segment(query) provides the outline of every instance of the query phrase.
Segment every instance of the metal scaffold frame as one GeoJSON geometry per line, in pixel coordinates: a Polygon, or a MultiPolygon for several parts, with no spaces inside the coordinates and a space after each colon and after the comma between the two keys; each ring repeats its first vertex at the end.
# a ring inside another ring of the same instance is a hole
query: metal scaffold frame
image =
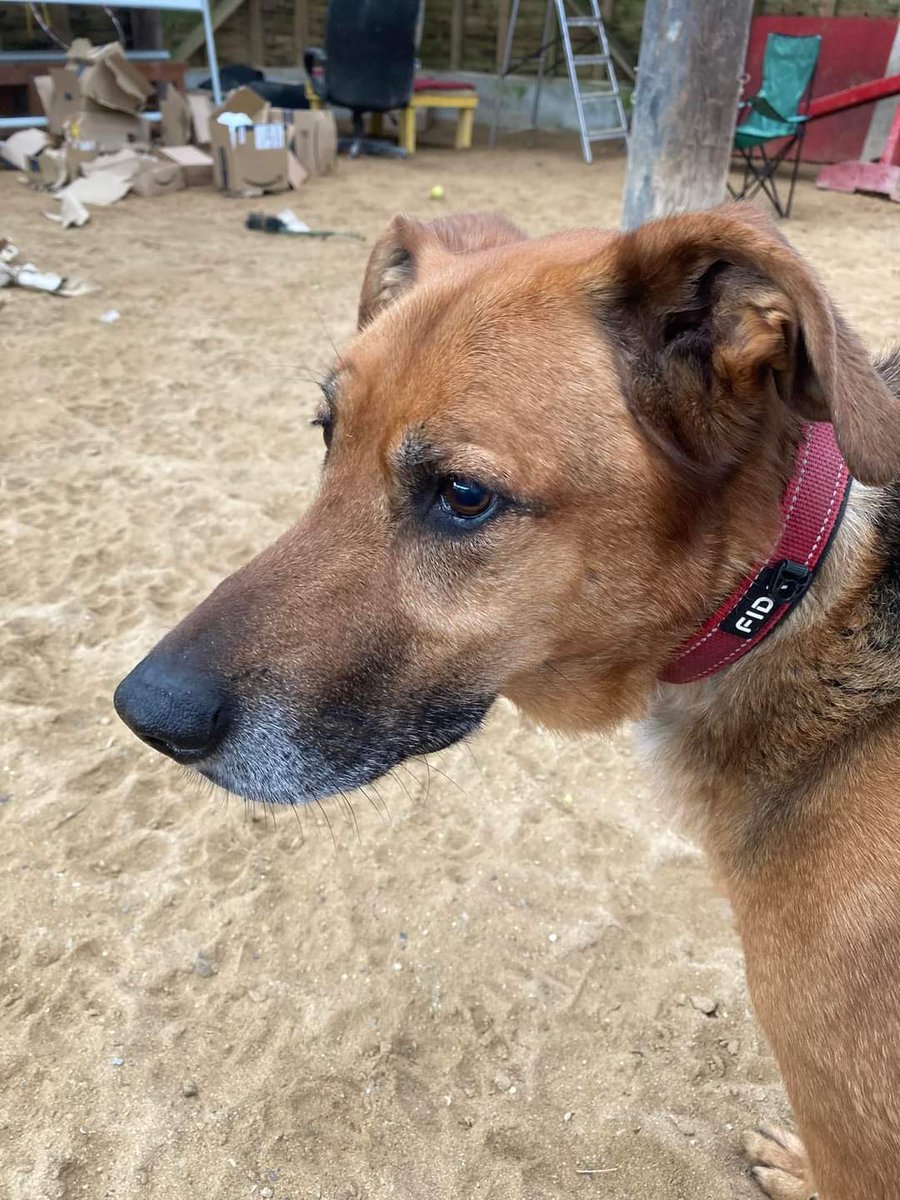
{"type": "MultiPolygon", "coordinates": [[[[201,16],[204,30],[208,64],[213,98],[216,104],[221,103],[222,95],[213,27],[208,0],[118,0],[111,6],[108,0],[78,0],[79,5],[107,8],[114,7],[198,12],[201,16]]],[[[0,129],[12,129],[45,124],[45,119],[37,117],[0,117],[0,129]]],[[[9,3],[29,5],[32,0],[8,0],[9,3]]],[[[21,56],[17,54],[17,59],[21,62],[21,56]]],[[[0,63],[4,56],[0,53],[0,63]]]]}

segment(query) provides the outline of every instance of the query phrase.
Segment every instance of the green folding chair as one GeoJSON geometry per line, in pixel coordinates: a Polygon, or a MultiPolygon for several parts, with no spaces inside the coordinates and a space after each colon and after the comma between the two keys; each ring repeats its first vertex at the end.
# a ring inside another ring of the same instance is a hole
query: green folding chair
{"type": "Polygon", "coordinates": [[[795,36],[773,33],[768,35],[764,55],[762,84],[757,95],[742,103],[750,111],[736,128],[734,146],[745,162],[742,190],[729,189],[734,199],[748,199],[762,190],[781,218],[789,218],[798,171],[807,118],[800,109],[808,109],[821,42],[821,36],[795,36]],[[777,170],[793,150],[794,158],[786,204],[782,203],[776,180],[777,170]],[[779,142],[773,153],[766,147],[779,142]]]}

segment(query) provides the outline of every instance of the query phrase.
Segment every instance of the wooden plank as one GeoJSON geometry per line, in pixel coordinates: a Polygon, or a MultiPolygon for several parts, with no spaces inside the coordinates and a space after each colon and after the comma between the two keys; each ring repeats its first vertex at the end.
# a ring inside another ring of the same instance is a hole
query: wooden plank
{"type": "Polygon", "coordinates": [[[294,0],[293,17],[293,36],[297,65],[302,64],[304,52],[309,45],[309,9],[308,0],[294,0]]]}
{"type": "Polygon", "coordinates": [[[739,84],[748,42],[753,0],[646,0],[622,218],[624,228],[633,228],[648,220],[679,211],[710,208],[724,200],[733,144],[739,84]]]}
{"type": "MultiPolygon", "coordinates": [[[[179,61],[187,61],[204,43],[204,31],[202,21],[188,34],[181,41],[172,51],[172,58],[179,61]]],[[[222,0],[211,13],[211,19],[213,30],[217,29],[243,4],[245,0],[222,0]]]]}
{"type": "Polygon", "coordinates": [[[511,0],[498,0],[496,43],[496,63],[498,71],[502,66],[509,26],[511,7],[511,0]]]}
{"type": "Polygon", "coordinates": [[[462,66],[464,51],[465,14],[465,0],[452,0],[451,14],[449,70],[459,70],[462,66]]]}
{"type": "Polygon", "coordinates": [[[247,0],[246,18],[247,22],[247,34],[250,65],[261,70],[264,66],[264,46],[262,0],[247,0]]]}
{"type": "Polygon", "coordinates": [[[838,112],[846,111],[857,106],[900,94],[900,73],[864,83],[819,98],[811,102],[807,111],[809,121],[838,112]]]}

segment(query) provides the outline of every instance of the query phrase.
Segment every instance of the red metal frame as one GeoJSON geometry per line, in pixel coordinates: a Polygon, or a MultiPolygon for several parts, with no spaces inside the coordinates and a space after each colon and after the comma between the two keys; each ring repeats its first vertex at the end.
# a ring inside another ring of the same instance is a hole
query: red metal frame
{"type": "Polygon", "coordinates": [[[880,160],[876,162],[855,161],[828,165],[821,170],[816,181],[817,187],[846,193],[863,192],[883,195],[900,204],[900,105],[898,105],[880,160]]]}
{"type": "Polygon", "coordinates": [[[873,80],[817,98],[810,103],[807,115],[809,121],[847,110],[891,96],[900,94],[900,74],[873,80]]]}

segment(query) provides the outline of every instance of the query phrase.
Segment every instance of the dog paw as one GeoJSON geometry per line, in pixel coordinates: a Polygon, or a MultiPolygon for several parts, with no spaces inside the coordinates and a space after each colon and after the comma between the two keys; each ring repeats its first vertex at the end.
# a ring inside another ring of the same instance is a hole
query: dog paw
{"type": "Polygon", "coordinates": [[[802,1143],[794,1134],[767,1125],[745,1132],[743,1139],[744,1153],[751,1166],[750,1173],[763,1192],[772,1200],[816,1200],[815,1189],[806,1153],[802,1143]]]}

